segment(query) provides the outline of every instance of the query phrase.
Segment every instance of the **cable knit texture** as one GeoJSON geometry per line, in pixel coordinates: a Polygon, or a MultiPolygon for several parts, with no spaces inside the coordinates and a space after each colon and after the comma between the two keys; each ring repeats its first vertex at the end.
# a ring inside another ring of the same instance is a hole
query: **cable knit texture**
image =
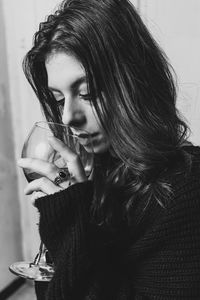
{"type": "MultiPolygon", "coordinates": [[[[122,226],[113,231],[108,228],[96,225],[91,222],[90,212],[93,190],[93,185],[90,181],[76,184],[58,193],[37,199],[36,206],[40,214],[40,234],[50,253],[55,264],[55,275],[50,283],[36,283],[36,292],[38,300],[152,300],[181,300],[200,299],[200,147],[189,146],[187,151],[192,154],[192,165],[190,171],[170,176],[169,180],[173,192],[167,206],[163,208],[153,198],[147,206],[141,199],[133,208],[130,223],[125,226],[122,221],[122,226]]],[[[124,201],[123,193],[118,193],[115,201],[124,201]]]]}

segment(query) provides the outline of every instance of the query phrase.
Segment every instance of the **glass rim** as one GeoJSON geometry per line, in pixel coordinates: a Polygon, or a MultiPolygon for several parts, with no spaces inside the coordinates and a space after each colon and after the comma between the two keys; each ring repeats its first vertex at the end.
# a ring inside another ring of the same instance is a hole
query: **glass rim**
{"type": "MultiPolygon", "coordinates": [[[[75,127],[73,126],[72,128],[71,126],[60,123],[55,122],[43,121],[38,121],[34,123],[34,126],[37,126],[42,128],[48,130],[48,128],[45,128],[41,126],[38,125],[42,124],[53,125],[59,126],[65,128],[71,129],[72,131],[73,129],[77,130],[77,132],[81,133],[85,133],[89,135],[90,136],[91,134],[87,131],[86,130],[75,127]]],[[[72,132],[72,133],[68,133],[68,135],[70,135],[78,137],[78,135],[73,133],[73,130],[72,132]]]]}

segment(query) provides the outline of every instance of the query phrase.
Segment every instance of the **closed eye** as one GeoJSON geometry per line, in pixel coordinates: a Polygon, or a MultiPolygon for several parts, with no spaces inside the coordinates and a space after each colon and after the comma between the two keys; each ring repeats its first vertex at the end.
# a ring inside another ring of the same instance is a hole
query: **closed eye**
{"type": "Polygon", "coordinates": [[[79,94],[79,97],[84,100],[89,101],[91,100],[91,96],[88,92],[88,94],[79,94]]]}

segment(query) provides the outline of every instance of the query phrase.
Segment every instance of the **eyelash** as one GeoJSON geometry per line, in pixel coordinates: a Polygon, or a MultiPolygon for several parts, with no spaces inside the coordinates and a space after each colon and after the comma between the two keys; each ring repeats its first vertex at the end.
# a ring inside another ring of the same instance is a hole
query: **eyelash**
{"type": "Polygon", "coordinates": [[[79,97],[84,100],[88,100],[87,101],[91,100],[91,95],[89,94],[79,94],[79,97]]]}
{"type": "MultiPolygon", "coordinates": [[[[82,99],[86,101],[90,101],[91,99],[91,95],[89,94],[79,94],[80,99],[82,99]]],[[[63,99],[56,100],[59,107],[60,106],[64,106],[65,98],[61,98],[63,99]]]]}

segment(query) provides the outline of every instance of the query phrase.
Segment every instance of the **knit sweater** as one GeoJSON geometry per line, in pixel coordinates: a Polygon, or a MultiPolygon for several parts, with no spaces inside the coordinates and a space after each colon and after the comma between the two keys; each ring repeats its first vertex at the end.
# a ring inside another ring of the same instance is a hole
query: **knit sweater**
{"type": "MultiPolygon", "coordinates": [[[[50,283],[36,283],[36,293],[39,300],[153,300],[181,300],[200,299],[200,147],[189,146],[186,151],[192,153],[192,164],[190,170],[175,175],[171,173],[169,180],[172,189],[171,198],[164,208],[153,198],[148,204],[141,199],[132,208],[131,222],[117,227],[114,231],[108,228],[96,225],[91,220],[89,209],[92,199],[93,185],[91,181],[76,184],[63,191],[37,199],[36,204],[40,214],[40,223],[39,227],[41,238],[50,252],[55,265],[55,274],[50,283]]],[[[122,194],[115,193],[116,201],[120,201],[122,194]]]]}

